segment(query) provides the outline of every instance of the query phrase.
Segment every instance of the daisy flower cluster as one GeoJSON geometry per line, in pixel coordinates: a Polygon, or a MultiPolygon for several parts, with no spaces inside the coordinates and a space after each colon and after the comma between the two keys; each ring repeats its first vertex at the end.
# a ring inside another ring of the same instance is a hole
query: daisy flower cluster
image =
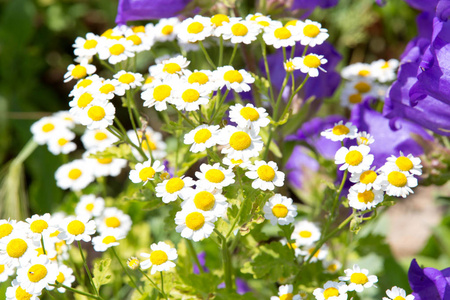
{"type": "Polygon", "coordinates": [[[360,103],[369,98],[384,101],[384,97],[388,88],[390,83],[396,79],[397,69],[399,65],[399,61],[395,59],[391,59],[387,61],[380,59],[369,64],[365,63],[357,63],[344,67],[341,72],[341,76],[346,80],[344,87],[341,94],[341,106],[351,108],[355,105],[360,103]]]}

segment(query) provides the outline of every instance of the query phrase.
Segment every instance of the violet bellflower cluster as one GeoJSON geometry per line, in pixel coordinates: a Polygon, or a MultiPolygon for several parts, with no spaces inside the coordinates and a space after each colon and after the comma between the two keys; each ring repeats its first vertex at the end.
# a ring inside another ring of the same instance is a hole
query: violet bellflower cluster
{"type": "Polygon", "coordinates": [[[118,24],[125,24],[129,21],[167,18],[175,16],[186,7],[186,5],[192,0],[119,0],[118,10],[115,22],[118,24]]]}
{"type": "Polygon", "coordinates": [[[412,295],[415,297],[414,300],[443,300],[450,299],[450,268],[439,270],[432,268],[428,267],[423,269],[420,267],[415,259],[413,259],[410,266],[408,273],[408,277],[410,285],[413,291],[412,295]]]}

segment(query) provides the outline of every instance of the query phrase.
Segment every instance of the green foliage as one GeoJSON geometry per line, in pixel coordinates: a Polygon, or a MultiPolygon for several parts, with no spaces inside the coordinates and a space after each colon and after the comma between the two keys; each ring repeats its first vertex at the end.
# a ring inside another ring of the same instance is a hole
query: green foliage
{"type": "Polygon", "coordinates": [[[94,264],[93,275],[93,279],[94,283],[98,290],[103,285],[110,283],[112,279],[112,274],[110,270],[111,259],[107,258],[106,258],[99,261],[98,261],[94,264]]]}

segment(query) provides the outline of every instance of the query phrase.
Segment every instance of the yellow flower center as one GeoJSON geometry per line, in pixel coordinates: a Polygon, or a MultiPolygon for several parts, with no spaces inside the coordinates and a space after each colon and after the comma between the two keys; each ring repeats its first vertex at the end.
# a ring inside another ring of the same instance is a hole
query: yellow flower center
{"type": "Polygon", "coordinates": [[[368,70],[363,69],[362,71],[361,69],[358,73],[359,76],[365,77],[369,75],[370,75],[370,71],[368,70]]]}
{"type": "Polygon", "coordinates": [[[367,184],[372,183],[376,180],[377,176],[377,174],[375,171],[371,170],[366,170],[368,171],[364,171],[360,176],[360,182],[364,184],[367,184]]]}
{"type": "Polygon", "coordinates": [[[42,127],[42,131],[47,133],[48,132],[49,132],[53,130],[54,130],[55,126],[51,123],[47,123],[48,124],[44,124],[42,127]]]}
{"type": "Polygon", "coordinates": [[[205,222],[205,218],[204,217],[201,213],[197,212],[193,212],[187,215],[185,220],[186,222],[186,226],[191,229],[195,231],[201,229],[203,226],[205,222]]]}
{"type": "Polygon", "coordinates": [[[263,165],[259,167],[258,166],[257,173],[258,175],[260,179],[261,179],[268,182],[273,180],[276,174],[274,169],[271,167],[267,165],[263,165]]]}
{"type": "Polygon", "coordinates": [[[74,168],[69,171],[68,176],[70,179],[75,180],[79,178],[82,174],[82,171],[80,169],[74,168]]]}
{"type": "Polygon", "coordinates": [[[299,232],[299,236],[303,238],[309,238],[313,235],[312,234],[311,232],[306,230],[303,230],[299,232]]]}
{"type": "Polygon", "coordinates": [[[72,70],[71,73],[72,77],[76,79],[80,79],[86,76],[87,75],[87,71],[85,67],[80,65],[76,65],[72,70]]]}
{"type": "Polygon", "coordinates": [[[292,61],[288,61],[285,63],[285,67],[286,71],[291,72],[295,70],[295,66],[293,62],[292,61]]]}
{"type": "Polygon", "coordinates": [[[92,39],[93,40],[86,40],[83,46],[84,48],[85,49],[90,50],[88,49],[92,49],[96,47],[98,43],[97,41],[92,39]]]}
{"type": "Polygon", "coordinates": [[[208,76],[205,74],[201,72],[194,72],[188,77],[188,81],[190,84],[197,83],[201,85],[206,84],[209,80],[208,76]]]}
{"type": "Polygon", "coordinates": [[[138,45],[142,44],[142,39],[137,35],[131,35],[127,37],[126,40],[130,40],[132,41],[134,45],[138,45]]]}
{"type": "Polygon", "coordinates": [[[278,39],[287,39],[291,37],[292,35],[290,31],[285,27],[280,27],[282,28],[277,28],[274,32],[274,36],[278,39]]]}
{"type": "Polygon", "coordinates": [[[197,34],[203,31],[204,27],[200,22],[192,22],[187,28],[187,32],[191,34],[197,34]]]}
{"type": "Polygon", "coordinates": [[[72,220],[67,226],[67,232],[71,234],[72,235],[80,235],[84,233],[85,231],[85,224],[82,222],[78,220],[72,220]]]}
{"type": "Polygon", "coordinates": [[[387,62],[385,62],[381,68],[381,69],[385,69],[389,68],[389,63],[387,62]]]}
{"type": "Polygon", "coordinates": [[[320,28],[319,30],[318,26],[311,24],[307,24],[303,29],[303,34],[308,37],[313,38],[317,36],[320,32],[320,28]]]}
{"type": "Polygon", "coordinates": [[[245,107],[240,110],[240,114],[243,118],[247,120],[254,121],[258,120],[260,116],[257,110],[251,107],[245,107]]]}
{"type": "Polygon", "coordinates": [[[102,85],[99,90],[102,94],[108,94],[114,91],[115,89],[114,85],[113,85],[109,83],[102,85]]]}
{"type": "Polygon", "coordinates": [[[153,82],[154,78],[153,76],[148,76],[145,81],[145,84],[149,84],[153,82]]]}
{"type": "Polygon", "coordinates": [[[236,24],[234,24],[231,28],[231,32],[232,30],[233,35],[238,36],[244,36],[248,33],[248,29],[245,25],[238,23],[236,24]]]}
{"type": "Polygon", "coordinates": [[[56,281],[59,283],[63,283],[65,281],[65,277],[63,273],[61,272],[60,271],[56,279],[56,281]]]}
{"type": "Polygon", "coordinates": [[[284,25],[285,27],[290,26],[295,26],[297,24],[298,20],[291,20],[284,25]]]}
{"type": "Polygon", "coordinates": [[[112,158],[100,158],[96,160],[98,161],[97,162],[101,164],[110,164],[112,162],[112,158]]]}
{"type": "Polygon", "coordinates": [[[188,89],[183,92],[181,98],[182,96],[183,101],[188,103],[192,103],[198,100],[200,96],[199,92],[197,90],[193,89],[188,89]]]}
{"type": "Polygon", "coordinates": [[[367,190],[362,193],[358,193],[357,198],[359,202],[363,203],[368,204],[368,203],[373,201],[375,196],[373,192],[371,190],[367,190]]]}
{"type": "Polygon", "coordinates": [[[113,236],[105,236],[107,237],[103,238],[102,243],[107,244],[107,245],[112,243],[116,242],[116,238],[113,236]]]}
{"type": "Polygon", "coordinates": [[[162,28],[161,33],[164,35],[169,35],[173,32],[174,28],[172,25],[166,25],[162,28]]]}
{"type": "Polygon", "coordinates": [[[231,163],[234,164],[239,164],[243,163],[243,160],[242,159],[234,160],[236,159],[231,159],[231,163]]]}
{"type": "Polygon", "coordinates": [[[125,47],[123,45],[119,44],[116,44],[112,46],[109,49],[109,50],[111,54],[112,55],[116,55],[116,56],[121,54],[125,51],[125,47]]]}
{"type": "Polygon", "coordinates": [[[76,87],[78,88],[82,87],[85,88],[93,83],[94,82],[90,79],[83,79],[83,80],[78,83],[77,83],[76,87]]]}
{"type": "Polygon", "coordinates": [[[352,166],[356,166],[360,164],[363,160],[363,156],[360,152],[356,150],[351,150],[353,151],[349,151],[345,157],[345,162],[348,164],[352,166]]]}
{"type": "Polygon", "coordinates": [[[243,81],[243,77],[241,73],[239,71],[235,70],[230,70],[226,72],[225,72],[224,76],[224,80],[229,81],[227,82],[233,83],[235,82],[240,83],[243,81]]]}
{"type": "Polygon", "coordinates": [[[196,194],[194,198],[194,203],[197,208],[202,210],[207,211],[211,210],[214,206],[215,202],[215,198],[213,194],[207,191],[201,191],[196,194]]]}
{"type": "Polygon", "coordinates": [[[15,295],[16,299],[21,300],[30,300],[33,295],[28,293],[28,292],[19,286],[18,286],[16,290],[15,295]]]}
{"type": "Polygon", "coordinates": [[[363,136],[359,137],[359,144],[361,144],[368,145],[369,143],[369,139],[365,137],[361,137],[363,136]]]}
{"type": "Polygon", "coordinates": [[[151,167],[144,167],[139,173],[139,177],[143,182],[148,180],[154,177],[155,173],[156,173],[155,170],[151,167]]]}
{"type": "Polygon", "coordinates": [[[94,208],[94,204],[92,203],[90,203],[86,205],[85,208],[87,211],[92,212],[94,208]]]}
{"type": "Polygon", "coordinates": [[[121,224],[121,222],[117,217],[113,216],[111,217],[109,217],[105,218],[105,222],[106,226],[112,228],[116,228],[120,226],[121,224]]]}
{"type": "Polygon", "coordinates": [[[98,131],[98,132],[95,133],[94,137],[95,139],[100,141],[103,140],[107,139],[107,137],[108,137],[106,133],[98,131]]]}
{"type": "Polygon", "coordinates": [[[32,232],[37,233],[42,233],[42,231],[48,228],[48,223],[46,221],[42,220],[35,220],[37,221],[33,221],[30,225],[30,228],[32,232]]]}
{"type": "Polygon", "coordinates": [[[331,297],[334,297],[339,296],[339,292],[338,289],[334,288],[335,287],[332,287],[325,289],[323,293],[324,298],[327,299],[331,297]]]}
{"type": "Polygon", "coordinates": [[[337,270],[337,265],[333,263],[334,264],[330,264],[327,268],[327,272],[328,271],[332,273],[336,272],[337,270]]]}
{"type": "Polygon", "coordinates": [[[407,176],[402,173],[397,171],[393,171],[389,173],[388,178],[389,183],[397,187],[403,187],[407,185],[407,176]]]}
{"type": "Polygon", "coordinates": [[[91,103],[94,98],[93,97],[90,93],[84,92],[79,98],[77,102],[77,106],[80,108],[84,108],[89,104],[91,103]]]}
{"type": "Polygon", "coordinates": [[[0,225],[0,239],[9,235],[13,230],[13,226],[11,224],[7,223],[0,225]]]}
{"type": "Polygon", "coordinates": [[[61,147],[65,145],[69,142],[68,140],[64,138],[59,138],[57,142],[60,147],[61,145],[61,147]]]}
{"type": "Polygon", "coordinates": [[[23,239],[17,238],[15,239],[13,239],[7,244],[6,251],[9,256],[13,258],[18,258],[22,256],[26,251],[28,249],[28,245],[27,244],[23,239]]]}
{"type": "Polygon", "coordinates": [[[316,56],[312,55],[308,55],[304,58],[303,63],[309,68],[318,68],[321,64],[320,59],[316,56]]]}
{"type": "Polygon", "coordinates": [[[279,297],[280,299],[281,300],[292,300],[293,298],[293,294],[291,293],[286,293],[288,294],[284,294],[279,297]]]}
{"type": "Polygon", "coordinates": [[[218,183],[222,182],[225,178],[225,177],[224,173],[220,170],[216,169],[209,169],[205,174],[205,178],[209,181],[214,183],[218,183]]]}
{"type": "Polygon", "coordinates": [[[408,158],[404,156],[401,156],[396,159],[395,163],[400,170],[405,171],[410,171],[414,166],[411,160],[408,158]]]}
{"type": "Polygon", "coordinates": [[[163,84],[164,85],[160,85],[154,88],[153,93],[153,98],[157,101],[159,102],[164,100],[165,99],[170,96],[172,89],[170,86],[163,84]]]}
{"type": "Polygon", "coordinates": [[[99,121],[103,119],[105,117],[106,113],[103,107],[99,106],[94,106],[90,107],[87,113],[88,117],[92,119],[94,121],[99,121]]]}
{"type": "Polygon", "coordinates": [[[61,233],[59,232],[61,231],[57,230],[55,231],[49,235],[51,236],[49,237],[56,237],[61,233]]]}
{"type": "Polygon", "coordinates": [[[351,104],[357,104],[361,102],[362,100],[362,95],[357,93],[358,94],[351,94],[348,99],[351,104]]]}
{"type": "Polygon", "coordinates": [[[260,21],[256,22],[259,23],[257,24],[263,27],[267,27],[271,24],[267,21],[263,20],[264,21],[260,21]]]}
{"type": "Polygon", "coordinates": [[[335,135],[344,135],[349,133],[350,131],[350,130],[347,126],[343,125],[337,125],[332,129],[332,133],[335,135]]]}
{"type": "Polygon", "coordinates": [[[359,93],[363,94],[369,92],[371,89],[371,85],[365,82],[359,82],[355,84],[354,87],[359,93]]]}
{"type": "Polygon", "coordinates": [[[135,76],[131,74],[127,73],[123,74],[119,77],[118,81],[125,84],[129,84],[135,81],[135,76]]]}
{"type": "Polygon", "coordinates": [[[352,283],[359,284],[363,285],[369,281],[366,275],[362,273],[353,273],[350,278],[350,282],[352,283]]]}
{"type": "Polygon", "coordinates": [[[5,266],[4,265],[0,265],[0,274],[2,274],[4,272],[5,268],[5,266]]]}
{"type": "Polygon", "coordinates": [[[169,179],[166,185],[166,191],[171,194],[181,190],[185,185],[184,181],[182,179],[175,177],[170,179],[169,179]]]}
{"type": "Polygon", "coordinates": [[[170,73],[168,74],[173,74],[181,71],[181,68],[179,64],[175,63],[166,63],[163,68],[163,72],[170,73]]]}
{"type": "Polygon", "coordinates": [[[139,260],[140,259],[134,258],[130,258],[127,262],[128,267],[133,270],[138,268],[140,263],[139,260]]]}
{"type": "Polygon", "coordinates": [[[230,21],[229,17],[223,14],[217,14],[212,17],[211,18],[211,23],[217,27],[221,27],[224,22],[229,23],[230,21]]]}
{"type": "Polygon", "coordinates": [[[156,265],[160,265],[164,263],[168,260],[168,256],[167,255],[164,251],[160,250],[154,250],[150,255],[150,260],[152,264],[156,265]]]}
{"type": "Polygon", "coordinates": [[[239,151],[244,150],[250,147],[252,142],[250,136],[245,132],[241,131],[237,131],[231,135],[229,143],[232,148],[239,151]]]}
{"type": "Polygon", "coordinates": [[[44,265],[40,264],[36,264],[32,266],[31,266],[28,271],[28,278],[31,282],[36,283],[42,280],[47,274],[47,269],[44,265]]]}
{"type": "Polygon", "coordinates": [[[144,140],[143,138],[142,143],[142,149],[146,150],[147,151],[149,150],[149,146],[151,151],[156,150],[157,148],[156,144],[152,141],[151,136],[148,134],[146,134],[146,139],[144,140]]]}
{"type": "Polygon", "coordinates": [[[142,26],[134,26],[132,27],[132,31],[135,33],[145,33],[145,27],[141,25],[142,26]]]}
{"type": "Polygon", "coordinates": [[[277,204],[272,208],[272,212],[275,217],[280,218],[285,218],[287,216],[288,212],[288,210],[286,206],[282,204],[277,204]]]}
{"type": "Polygon", "coordinates": [[[200,144],[204,143],[209,139],[210,139],[212,135],[209,129],[205,128],[201,128],[203,129],[198,130],[194,136],[194,139],[195,143],[200,144]]]}

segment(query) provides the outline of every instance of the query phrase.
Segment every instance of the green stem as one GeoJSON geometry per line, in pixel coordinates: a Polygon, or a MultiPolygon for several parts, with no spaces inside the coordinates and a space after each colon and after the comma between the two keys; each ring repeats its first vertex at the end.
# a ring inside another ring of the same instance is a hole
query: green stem
{"type": "MultiPolygon", "coordinates": [[[[112,72],[112,73],[116,73],[116,72],[113,67],[112,67],[105,61],[98,58],[99,61],[100,61],[101,65],[102,65],[112,72]]],[[[98,57],[98,55],[96,56],[98,57]]]]}
{"type": "Polygon", "coordinates": [[[149,281],[153,286],[163,297],[167,298],[167,297],[160,289],[156,284],[143,270],[139,268],[139,270],[149,281]]]}
{"type": "Polygon", "coordinates": [[[139,286],[136,283],[132,276],[130,275],[128,271],[123,264],[116,251],[114,247],[112,247],[110,248],[113,253],[114,256],[116,257],[125,273],[126,273],[130,280],[136,288],[138,292],[142,295],[142,291],[141,293],[139,286]]]}
{"type": "Polygon", "coordinates": [[[273,108],[275,105],[274,99],[274,95],[272,83],[270,75],[270,70],[268,65],[267,54],[266,46],[264,41],[261,37],[260,42],[261,44],[263,57],[265,69],[268,81],[269,81],[269,89],[270,95],[269,99],[273,108]]]}
{"type": "Polygon", "coordinates": [[[279,226],[283,232],[287,242],[287,244],[291,251],[292,256],[294,261],[296,261],[295,251],[290,241],[291,241],[291,237],[288,232],[288,226],[284,225],[279,225],[279,226]]]}
{"type": "Polygon", "coordinates": [[[79,241],[77,241],[79,250],[82,258],[84,267],[87,273],[91,284],[98,298],[99,297],[100,297],[99,291],[97,289],[93,280],[92,274],[91,273],[87,264],[87,262],[83,253],[82,247],[81,246],[81,242],[79,241]]]}
{"type": "Polygon", "coordinates": [[[223,42],[223,36],[221,35],[219,39],[219,59],[218,66],[222,66],[223,60],[223,53],[224,49],[223,42]]]}
{"type": "Polygon", "coordinates": [[[188,247],[189,251],[195,262],[199,270],[199,272],[203,274],[204,272],[203,267],[202,267],[197,255],[194,247],[191,241],[192,240],[186,240],[187,242],[188,247]]]}
{"type": "Polygon", "coordinates": [[[220,108],[223,104],[223,103],[225,100],[230,90],[227,89],[223,96],[220,98],[219,103],[216,110],[213,113],[209,122],[209,124],[213,124],[212,123],[214,120],[214,118],[219,110],[220,110],[220,108]]]}
{"type": "Polygon", "coordinates": [[[292,45],[290,56],[290,57],[292,60],[295,54],[295,47],[296,47],[295,43],[293,47],[292,45]]]}
{"type": "Polygon", "coordinates": [[[41,236],[41,243],[43,251],[43,254],[46,255],[47,255],[44,243],[44,239],[42,233],[41,236]]]}
{"type": "Polygon", "coordinates": [[[225,285],[226,289],[230,289],[229,290],[233,288],[232,277],[232,267],[231,260],[226,238],[216,230],[215,231],[221,239],[222,241],[221,249],[222,247],[222,257],[224,273],[224,277],[225,285]]]}
{"type": "Polygon", "coordinates": [[[214,63],[209,55],[206,50],[204,46],[202,41],[199,41],[198,43],[204,54],[207,61],[213,69],[216,69],[216,67],[214,63]]]}
{"type": "Polygon", "coordinates": [[[77,290],[68,286],[61,284],[51,284],[51,283],[48,285],[58,288],[62,287],[69,291],[91,298],[96,299],[100,299],[99,297],[92,294],[77,290]]]}
{"type": "MultiPolygon", "coordinates": [[[[294,97],[303,87],[309,78],[309,74],[307,74],[307,75],[303,81],[297,89],[293,92],[292,93],[286,106],[285,109],[284,109],[280,119],[283,119],[285,115],[288,111],[291,105],[292,101],[294,97]]],[[[294,87],[294,79],[292,74],[292,79],[293,85],[294,87]]]]}
{"type": "Polygon", "coordinates": [[[302,54],[302,57],[305,56],[308,49],[309,45],[306,45],[302,54]]]}
{"type": "Polygon", "coordinates": [[[179,115],[180,116],[190,125],[194,128],[197,126],[190,120],[180,111],[177,109],[175,109],[179,115]]]}
{"type": "Polygon", "coordinates": [[[231,66],[236,54],[238,46],[238,44],[235,44],[233,50],[232,55],[229,61],[228,65],[230,65],[231,66]]]}
{"type": "Polygon", "coordinates": [[[168,300],[168,297],[166,293],[165,295],[164,288],[164,284],[163,273],[164,272],[160,271],[161,283],[161,290],[163,295],[165,296],[166,300],[168,300]]]}

